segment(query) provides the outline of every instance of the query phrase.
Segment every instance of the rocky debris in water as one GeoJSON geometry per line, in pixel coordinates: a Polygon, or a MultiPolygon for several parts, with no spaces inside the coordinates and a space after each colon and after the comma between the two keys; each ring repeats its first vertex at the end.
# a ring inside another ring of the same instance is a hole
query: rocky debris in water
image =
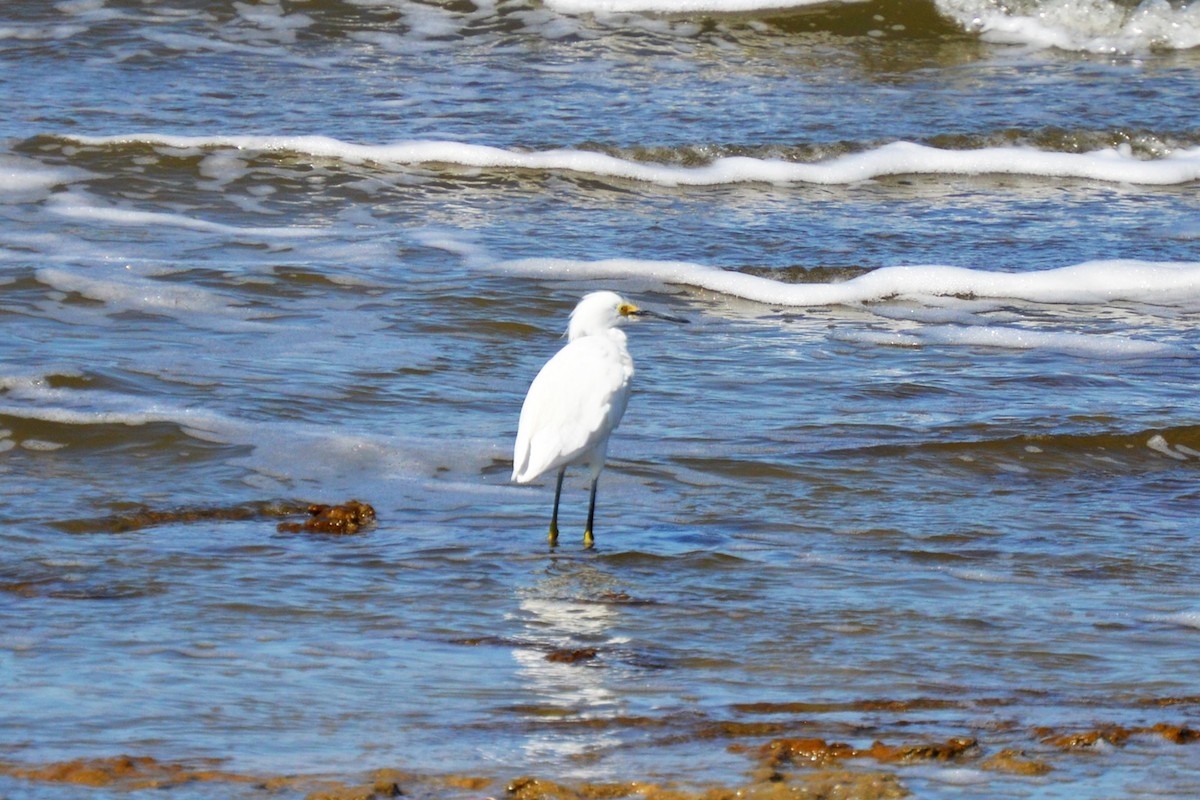
{"type": "Polygon", "coordinates": [[[407,776],[394,770],[380,770],[372,775],[373,780],[369,783],[358,785],[349,785],[338,783],[331,783],[309,792],[304,800],[382,800],[403,796],[404,792],[401,786],[401,780],[407,776]]]}
{"type": "Polygon", "coordinates": [[[1200,731],[1188,727],[1163,723],[1159,723],[1152,726],[1127,727],[1116,725],[1111,725],[1085,731],[1062,734],[1048,728],[1039,728],[1034,731],[1042,742],[1069,751],[1094,749],[1102,742],[1115,747],[1123,746],[1131,736],[1137,735],[1156,734],[1176,744],[1184,745],[1200,741],[1200,731]]]}
{"type": "Polygon", "coordinates": [[[1022,776],[1037,776],[1044,775],[1052,771],[1052,767],[1044,762],[1029,758],[1023,751],[1012,749],[1004,749],[985,759],[980,765],[982,769],[1022,776]]]}
{"type": "Polygon", "coordinates": [[[26,580],[6,581],[0,584],[0,592],[7,592],[25,598],[31,598],[40,596],[44,591],[43,586],[49,582],[45,579],[39,580],[26,580]]]}
{"type": "Polygon", "coordinates": [[[888,773],[836,771],[826,771],[802,776],[799,784],[793,787],[799,791],[782,796],[781,800],[786,800],[791,797],[815,800],[894,800],[908,796],[910,792],[902,785],[896,776],[888,773]]]}
{"type": "Polygon", "coordinates": [[[1148,729],[1158,733],[1168,740],[1176,744],[1189,744],[1200,740],[1200,731],[1188,727],[1159,723],[1148,729]]]}
{"type": "Polygon", "coordinates": [[[240,521],[293,515],[304,512],[305,505],[286,501],[267,501],[223,507],[187,507],[162,510],[141,507],[125,512],[101,517],[77,519],[51,523],[55,527],[67,533],[125,533],[164,525],[220,521],[240,521]]]}
{"type": "Polygon", "coordinates": [[[512,800],[576,800],[584,796],[556,783],[528,776],[523,776],[511,782],[506,788],[507,796],[512,800]]]}
{"type": "Polygon", "coordinates": [[[574,787],[528,776],[512,781],[507,788],[507,800],[617,800],[628,797],[640,800],[896,800],[909,794],[894,775],[883,773],[825,770],[801,776],[797,781],[790,782],[779,776],[738,787],[719,787],[691,790],[669,785],[659,785],[634,782],[610,784],[584,784],[574,787]]]}
{"type": "Polygon", "coordinates": [[[658,601],[651,599],[646,599],[638,598],[624,591],[614,590],[605,590],[592,600],[595,602],[612,605],[633,606],[655,605],[658,601]]]}
{"type": "Polygon", "coordinates": [[[563,663],[572,664],[594,660],[598,656],[598,651],[594,648],[583,648],[579,649],[567,649],[553,650],[545,656],[545,660],[554,663],[563,663]]]}
{"type": "Polygon", "coordinates": [[[955,737],[944,742],[914,745],[892,746],[876,741],[865,754],[883,763],[930,761],[947,761],[956,759],[977,748],[977,740],[969,737],[955,737]]]}
{"type": "Polygon", "coordinates": [[[1064,734],[1051,734],[1045,736],[1040,740],[1044,743],[1066,750],[1092,749],[1101,741],[1116,746],[1124,745],[1132,733],[1130,729],[1119,726],[1110,726],[1088,731],[1064,734]]]}
{"type": "Polygon", "coordinates": [[[39,782],[72,784],[100,788],[114,788],[130,790],[147,789],[162,789],[199,781],[211,781],[245,783],[255,782],[254,778],[209,768],[196,768],[185,765],[161,762],[151,757],[138,757],[122,755],[108,758],[79,759],[36,766],[23,766],[0,763],[0,774],[39,782]]]}
{"type": "Polygon", "coordinates": [[[977,748],[977,740],[967,737],[955,737],[944,742],[894,746],[875,741],[868,749],[857,749],[846,743],[836,742],[830,743],[818,738],[789,738],[772,740],[759,749],[759,758],[767,767],[778,768],[787,765],[808,765],[823,766],[847,759],[870,758],[883,763],[907,763],[923,761],[947,761],[957,759],[977,748]]]}
{"type": "Polygon", "coordinates": [[[556,648],[531,639],[512,638],[486,635],[484,636],[459,638],[447,640],[452,644],[468,646],[477,646],[484,645],[519,649],[538,650],[544,653],[544,659],[549,662],[571,664],[594,662],[600,655],[600,651],[594,647],[574,648],[556,648]]]}
{"type": "Polygon", "coordinates": [[[836,702],[759,702],[734,704],[733,708],[739,712],[751,714],[817,714],[847,712],[880,712],[897,713],[926,710],[965,709],[1002,705],[1009,701],[997,699],[960,700],[924,697],[903,700],[885,699],[866,699],[836,702]]]}
{"type": "Polygon", "coordinates": [[[448,640],[450,644],[460,645],[474,647],[483,645],[503,647],[523,648],[534,646],[523,640],[492,635],[485,635],[483,636],[457,638],[448,640]]]}
{"type": "MultiPolygon", "coordinates": [[[[733,744],[728,750],[757,756],[758,766],[744,785],[687,787],[636,782],[570,785],[528,776],[512,781],[507,787],[507,800],[793,800],[894,800],[909,794],[895,773],[861,768],[866,760],[896,766],[927,762],[971,763],[980,769],[1018,776],[1038,777],[1052,772],[1052,765],[1012,747],[987,755],[973,737],[954,737],[941,741],[891,745],[878,741],[865,748],[818,738],[775,738],[760,746],[733,744]]],[[[274,794],[305,795],[308,800],[379,800],[406,795],[429,797],[445,796],[447,789],[483,794],[495,792],[493,778],[448,775],[434,776],[379,769],[358,784],[310,775],[255,776],[221,770],[219,760],[204,759],[183,763],[162,762],[150,757],[123,755],[36,764],[0,761],[0,776],[33,782],[71,784],[120,792],[148,789],[173,789],[188,783],[207,782],[258,786],[274,794]]],[[[1184,747],[1200,741],[1200,731],[1181,725],[1160,723],[1146,726],[1107,725],[1077,732],[1034,727],[1031,731],[1046,753],[1103,753],[1106,748],[1119,747],[1135,736],[1156,736],[1184,747]]],[[[777,735],[777,722],[708,723],[677,741],[701,741],[742,736],[777,735]]],[[[637,717],[578,721],[588,727],[662,727],[663,719],[637,717]]],[[[523,715],[545,716],[551,712],[522,707],[513,710],[523,715]]],[[[550,723],[558,730],[576,723],[556,717],[550,723]]],[[[1015,725],[1004,727],[1011,734],[1015,725]]]]}
{"type": "Polygon", "coordinates": [[[451,775],[440,777],[439,782],[449,787],[476,792],[483,790],[492,784],[492,779],[475,776],[451,775]]]}
{"type": "MultiPolygon", "coordinates": [[[[695,735],[696,739],[709,739],[751,737],[777,737],[788,732],[792,728],[789,724],[781,722],[750,722],[723,720],[719,720],[701,725],[695,735]]],[[[746,748],[734,748],[735,750],[744,752],[746,748]]]]}
{"type": "Polygon", "coordinates": [[[787,765],[805,765],[824,766],[843,759],[857,757],[861,753],[848,744],[839,742],[828,743],[822,738],[783,738],[770,741],[760,749],[759,757],[766,765],[775,768],[787,765]]]}
{"type": "Polygon", "coordinates": [[[410,794],[417,797],[438,797],[446,795],[446,789],[482,792],[494,783],[494,779],[475,776],[454,774],[433,776],[423,776],[395,769],[380,769],[369,773],[367,782],[359,783],[346,783],[337,781],[298,776],[286,776],[272,779],[262,784],[264,788],[277,793],[285,790],[298,788],[307,792],[304,800],[386,800],[390,798],[411,796],[405,787],[411,784],[417,786],[410,794]]]}
{"type": "Polygon", "coordinates": [[[291,533],[310,532],[343,535],[357,533],[361,528],[375,520],[376,516],[374,507],[356,500],[352,500],[342,504],[333,506],[321,504],[312,504],[307,507],[308,519],[301,523],[280,523],[277,527],[278,532],[291,533]]]}
{"type": "Polygon", "coordinates": [[[441,796],[447,789],[481,791],[493,784],[493,779],[463,775],[421,776],[393,769],[382,769],[369,773],[363,783],[347,783],[311,775],[283,775],[269,776],[241,774],[218,769],[216,760],[203,760],[190,764],[163,762],[151,757],[122,755],[108,758],[81,759],[37,765],[17,764],[0,761],[0,775],[35,782],[77,785],[122,792],[133,792],[149,789],[171,790],[184,785],[202,782],[252,785],[280,797],[304,797],[308,800],[381,800],[405,796],[405,784],[417,784],[421,796],[441,796]]]}
{"type": "Polygon", "coordinates": [[[55,527],[67,533],[125,533],[166,525],[250,520],[291,516],[307,513],[308,517],[301,523],[282,522],[276,527],[279,532],[293,533],[306,532],[338,534],[353,534],[376,519],[374,507],[356,500],[351,500],[341,504],[333,505],[284,501],[255,502],[222,507],[187,507],[172,509],[155,509],[140,507],[121,513],[100,517],[69,520],[51,523],[55,527]]]}
{"type": "Polygon", "coordinates": [[[1200,695],[1192,695],[1188,696],[1179,696],[1151,697],[1143,698],[1138,701],[1138,705],[1163,707],[1181,705],[1200,705],[1200,695]]]}

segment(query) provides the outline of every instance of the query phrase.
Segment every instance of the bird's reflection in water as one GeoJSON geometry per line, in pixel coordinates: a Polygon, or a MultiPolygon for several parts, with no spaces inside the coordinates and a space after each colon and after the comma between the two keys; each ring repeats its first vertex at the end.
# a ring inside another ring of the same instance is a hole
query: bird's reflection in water
{"type": "Polygon", "coordinates": [[[613,731],[597,721],[621,716],[625,702],[617,686],[621,671],[610,668],[605,655],[627,647],[628,639],[612,633],[620,618],[619,607],[608,600],[620,591],[619,581],[589,561],[553,558],[534,584],[522,591],[519,604],[525,646],[513,649],[519,676],[528,688],[530,712],[546,724],[535,725],[524,747],[529,763],[555,761],[581,778],[589,777],[587,767],[606,750],[621,743],[613,731]]]}

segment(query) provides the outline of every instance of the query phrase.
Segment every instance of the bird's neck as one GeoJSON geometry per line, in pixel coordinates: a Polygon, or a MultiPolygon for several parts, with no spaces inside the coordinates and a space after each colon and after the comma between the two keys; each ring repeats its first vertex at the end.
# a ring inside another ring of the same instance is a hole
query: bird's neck
{"type": "Polygon", "coordinates": [[[573,341],[590,336],[602,337],[618,343],[624,345],[627,340],[626,334],[621,329],[614,327],[592,328],[572,325],[568,331],[568,340],[573,341]]]}

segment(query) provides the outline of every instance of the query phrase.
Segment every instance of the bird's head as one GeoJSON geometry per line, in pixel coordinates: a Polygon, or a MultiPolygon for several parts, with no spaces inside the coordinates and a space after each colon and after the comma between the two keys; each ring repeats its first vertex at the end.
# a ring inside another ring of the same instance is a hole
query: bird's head
{"type": "Polygon", "coordinates": [[[574,340],[583,336],[596,335],[642,317],[652,317],[679,323],[687,323],[686,319],[680,318],[641,308],[612,291],[598,291],[587,294],[583,297],[572,312],[568,332],[568,339],[574,340]]]}

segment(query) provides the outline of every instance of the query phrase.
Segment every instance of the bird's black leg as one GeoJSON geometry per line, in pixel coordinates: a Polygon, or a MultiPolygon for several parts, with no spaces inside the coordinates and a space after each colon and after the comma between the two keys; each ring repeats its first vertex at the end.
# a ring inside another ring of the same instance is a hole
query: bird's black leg
{"type": "Polygon", "coordinates": [[[598,480],[598,476],[591,482],[591,487],[587,525],[585,530],[584,539],[585,547],[590,548],[594,545],[593,524],[598,480]]]}
{"type": "Polygon", "coordinates": [[[557,519],[558,515],[561,492],[565,471],[565,466],[558,471],[552,518],[550,525],[548,538],[550,546],[557,546],[558,530],[557,519]]]}

